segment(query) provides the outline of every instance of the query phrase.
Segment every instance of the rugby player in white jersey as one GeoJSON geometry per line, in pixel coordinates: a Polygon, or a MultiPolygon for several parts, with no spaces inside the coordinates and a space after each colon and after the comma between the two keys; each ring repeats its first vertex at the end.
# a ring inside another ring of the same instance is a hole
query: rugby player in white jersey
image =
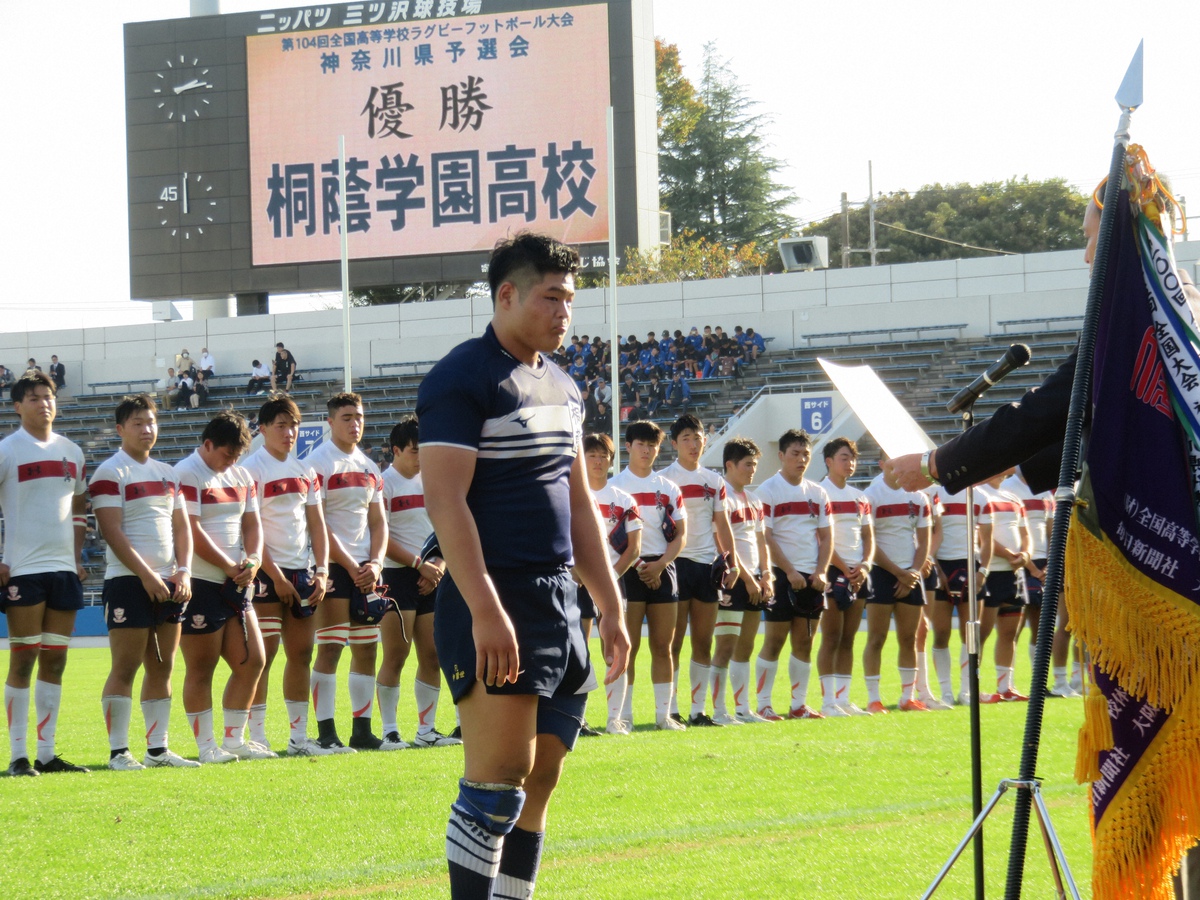
{"type": "Polygon", "coordinates": [[[199,765],[167,749],[171,702],[171,678],[185,607],[191,595],[191,529],[178,477],[171,466],[150,457],[158,435],[155,401],[146,393],[123,398],[115,410],[116,429],[122,447],[98,467],[90,482],[90,495],[99,530],[106,543],[107,564],[104,587],[105,614],[112,663],[100,700],[110,744],[109,769],[128,772],[151,767],[194,767],[199,765]],[[140,701],[146,729],[147,752],[141,763],[132,755],[129,745],[133,682],[139,668],[144,667],[140,701]]]}
{"type": "MultiPolygon", "coordinates": [[[[987,582],[988,594],[984,616],[995,627],[996,639],[993,652],[998,687],[994,694],[980,696],[980,703],[1024,701],[1029,698],[1015,689],[1012,673],[1016,643],[1024,613],[1025,599],[1024,572],[1031,559],[1031,543],[1023,504],[1018,497],[1000,487],[1001,481],[1011,473],[1010,469],[991,477],[979,490],[988,498],[987,507],[992,519],[993,555],[987,582]]],[[[981,655],[986,638],[981,638],[981,655]]]]}
{"type": "Polygon", "coordinates": [[[302,414],[294,401],[284,395],[265,402],[258,413],[258,427],[264,443],[242,463],[255,481],[263,533],[263,557],[254,604],[264,642],[265,664],[250,712],[249,735],[252,741],[270,748],[265,731],[269,678],[272,664],[282,642],[284,651],[283,694],[289,722],[288,756],[327,756],[330,752],[308,736],[309,684],[315,632],[314,615],[326,593],[328,572],[328,543],[315,472],[308,463],[293,456],[302,414]]]}
{"type": "MultiPolygon", "coordinates": [[[[671,425],[670,438],[678,458],[660,473],[680,489],[687,513],[688,533],[686,544],[675,562],[679,594],[676,626],[672,645],[673,675],[672,718],[682,721],[677,704],[680,654],[690,624],[691,654],[689,673],[691,706],[687,723],[696,726],[713,726],[718,724],[705,713],[707,689],[709,685],[713,634],[718,612],[718,585],[714,583],[713,566],[719,556],[732,553],[733,547],[724,479],[714,471],[701,467],[699,461],[705,445],[705,433],[703,423],[693,414],[684,414],[671,425]]],[[[731,569],[725,573],[721,587],[732,587],[739,574],[731,569]]]]}
{"type": "Polygon", "coordinates": [[[811,440],[806,431],[791,429],[779,438],[780,470],[764,482],[755,495],[763,504],[765,535],[774,577],[773,600],[765,611],[765,636],[756,661],[757,714],[741,717],[744,721],[783,720],[772,708],[772,694],[779,656],[786,638],[791,642],[788,669],[791,699],[788,718],[824,718],[806,704],[810,677],[812,640],[815,624],[821,618],[828,586],[827,575],[833,552],[830,499],[823,488],[803,476],[811,459],[811,440]]]}
{"type": "Polygon", "coordinates": [[[626,428],[627,467],[611,479],[611,485],[633,496],[643,522],[640,558],[622,579],[627,603],[627,626],[631,642],[627,672],[628,682],[622,720],[632,723],[632,694],[635,677],[634,662],[640,645],[642,620],[647,621],[657,728],[664,730],[683,730],[687,727],[669,716],[674,674],[671,648],[677,619],[678,585],[674,561],[685,545],[687,524],[682,495],[678,487],[653,469],[663,438],[662,430],[650,421],[636,421],[626,428]]]}
{"type": "Polygon", "coordinates": [[[261,565],[262,540],[256,487],[252,475],[235,463],[250,446],[251,436],[245,419],[234,412],[222,411],[205,426],[198,449],[175,466],[190,520],[193,549],[192,597],[185,612],[180,643],[185,663],[184,704],[197,745],[200,763],[219,763],[275,757],[270,749],[244,739],[244,731],[265,659],[262,639],[252,602],[256,575],[261,565]],[[214,739],[212,679],[221,658],[231,669],[223,697],[224,735],[220,747],[214,739]]]}
{"type": "Polygon", "coordinates": [[[420,470],[418,421],[415,417],[407,417],[394,426],[389,436],[394,462],[383,471],[383,500],[388,517],[387,551],[382,578],[397,605],[380,622],[382,655],[376,686],[383,738],[382,750],[403,749],[409,745],[401,737],[397,721],[400,675],[413,643],[417,653],[417,671],[414,685],[418,722],[412,745],[419,748],[459,745],[462,740],[437,731],[436,721],[441,685],[441,672],[433,635],[436,588],[446,569],[443,561],[436,557],[422,560],[419,554],[433,530],[425,508],[424,491],[420,470]]]}
{"type": "Polygon", "coordinates": [[[747,490],[755,476],[761,451],[749,438],[733,437],[723,446],[723,464],[738,580],[720,601],[715,630],[715,647],[710,675],[715,723],[729,725],[758,720],[750,705],[750,661],[762,616],[761,610],[772,598],[774,582],[766,539],[763,503],[747,490]],[[729,715],[726,700],[727,687],[734,697],[736,715],[729,715]]]}
{"type": "Polygon", "coordinates": [[[868,691],[868,713],[883,713],[887,711],[881,699],[879,688],[882,650],[887,638],[893,616],[895,620],[901,693],[898,703],[900,711],[924,711],[929,708],[914,696],[917,675],[916,658],[916,639],[925,600],[922,569],[928,556],[931,537],[931,522],[928,497],[922,493],[905,491],[881,472],[863,492],[871,506],[875,546],[872,593],[866,604],[868,632],[863,654],[863,669],[868,691]]]}
{"type": "Polygon", "coordinates": [[[847,483],[857,467],[858,453],[856,443],[842,436],[826,442],[823,453],[828,476],[820,483],[830,497],[834,548],[828,578],[830,584],[826,596],[826,608],[821,620],[822,641],[818,657],[818,668],[822,686],[823,702],[822,713],[827,716],[860,715],[869,714],[851,701],[850,696],[855,639],[862,619],[863,606],[872,593],[871,572],[874,545],[869,506],[862,492],[847,483]]]}
{"type": "MultiPolygon", "coordinates": [[[[606,533],[607,553],[619,586],[624,576],[641,556],[642,524],[637,504],[631,495],[613,486],[607,479],[615,455],[612,440],[608,435],[596,433],[585,436],[583,444],[585,466],[588,484],[599,510],[606,533]]],[[[628,735],[632,724],[622,718],[627,688],[627,674],[623,673],[605,687],[608,713],[606,733],[628,735]]],[[[590,638],[592,623],[599,612],[585,587],[581,585],[578,592],[582,628],[586,639],[590,638]]],[[[587,725],[580,734],[587,734],[587,725]]]]}
{"type": "Polygon", "coordinates": [[[388,535],[383,503],[382,474],[357,446],[363,434],[364,416],[361,398],[356,393],[337,393],[327,402],[329,437],[307,457],[317,476],[323,502],[330,557],[330,580],[325,600],[315,614],[317,652],[311,677],[311,687],[318,728],[318,744],[335,751],[380,749],[384,742],[371,731],[371,710],[375,691],[376,649],[380,632],[379,624],[390,604],[381,600],[375,589],[381,580],[388,535]],[[352,732],[348,748],[342,744],[335,727],[336,672],[343,647],[349,644],[351,657],[349,687],[352,710],[352,732]]]}
{"type": "Polygon", "coordinates": [[[10,648],[4,700],[10,743],[9,776],[34,776],[44,773],[89,771],[62,758],[55,753],[56,732],[67,652],[77,611],[83,607],[81,552],[86,528],[86,478],[83,452],[77,445],[51,430],[56,413],[55,385],[48,375],[34,370],[14,382],[10,395],[21,427],[0,442],[0,507],[6,524],[3,562],[0,566],[0,610],[6,614],[10,648]],[[31,766],[27,747],[30,683],[36,663],[37,680],[34,692],[37,739],[35,762],[31,766]]]}

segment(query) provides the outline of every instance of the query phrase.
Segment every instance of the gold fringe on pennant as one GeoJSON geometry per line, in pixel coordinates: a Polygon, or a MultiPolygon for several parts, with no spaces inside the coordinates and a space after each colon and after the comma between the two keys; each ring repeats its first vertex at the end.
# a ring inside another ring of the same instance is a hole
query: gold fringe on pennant
{"type": "Polygon", "coordinates": [[[1092,782],[1100,778],[1099,761],[1099,752],[1113,749],[1113,734],[1106,699],[1093,679],[1085,703],[1085,721],[1079,732],[1075,777],[1077,783],[1092,782]]]}
{"type": "Polygon", "coordinates": [[[1200,606],[1142,574],[1124,559],[1113,543],[1092,533],[1077,517],[1070,528],[1064,570],[1063,598],[1069,615],[1070,629],[1090,652],[1093,663],[1130,693],[1170,713],[1197,682],[1200,654],[1200,606]]]}

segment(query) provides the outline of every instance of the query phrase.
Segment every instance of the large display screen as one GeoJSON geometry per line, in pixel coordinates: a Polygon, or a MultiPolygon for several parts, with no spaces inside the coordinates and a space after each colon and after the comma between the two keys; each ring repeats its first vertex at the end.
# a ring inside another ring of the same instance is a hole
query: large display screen
{"type": "Polygon", "coordinates": [[[345,136],[346,202],[350,257],[359,258],[439,254],[488,249],[503,236],[525,228],[546,232],[572,244],[600,242],[608,238],[606,124],[609,90],[608,9],[604,4],[543,9],[518,15],[462,17],[446,22],[365,30],[330,29],[297,35],[246,37],[253,261],[256,266],[339,259],[338,137],[345,136]]]}

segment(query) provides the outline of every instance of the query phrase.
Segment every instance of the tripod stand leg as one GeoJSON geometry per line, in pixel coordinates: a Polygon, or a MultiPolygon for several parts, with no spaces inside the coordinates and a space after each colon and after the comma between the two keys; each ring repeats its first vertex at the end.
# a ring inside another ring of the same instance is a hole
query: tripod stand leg
{"type": "Polygon", "coordinates": [[[995,793],[973,822],[967,833],[939,872],[930,886],[922,896],[920,900],[928,900],[935,892],[958,859],[975,836],[982,828],[984,822],[1009,787],[1009,782],[1003,781],[995,793]]]}
{"type": "Polygon", "coordinates": [[[1029,789],[1037,811],[1037,815],[1045,846],[1052,875],[1055,883],[1056,895],[1059,900],[1066,900],[1065,887],[1069,887],[1072,900],[1080,900],[1080,896],[1066,860],[1064,852],[1051,822],[1047,808],[1038,785],[1034,783],[1029,789]]]}

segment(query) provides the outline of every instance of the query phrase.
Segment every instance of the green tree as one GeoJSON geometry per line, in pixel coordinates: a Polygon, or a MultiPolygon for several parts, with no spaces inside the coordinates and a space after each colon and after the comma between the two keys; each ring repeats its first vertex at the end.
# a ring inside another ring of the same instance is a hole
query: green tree
{"type": "MultiPolygon", "coordinates": [[[[988,250],[1028,253],[1080,248],[1084,245],[1081,224],[1088,198],[1070,187],[1063,179],[1032,181],[1027,177],[974,185],[964,183],[928,185],[911,194],[904,190],[879,198],[875,210],[877,247],[890,251],[878,258],[888,264],[996,255],[988,250]]],[[[841,213],[804,227],[803,234],[828,236],[831,264],[840,265],[844,228],[841,213]]],[[[865,207],[856,207],[849,212],[850,245],[858,249],[866,248],[869,240],[869,215],[865,207]]],[[[851,265],[866,265],[863,253],[851,257],[851,265]]]]}
{"type": "Polygon", "coordinates": [[[648,253],[643,253],[636,249],[627,249],[622,271],[618,276],[618,283],[631,285],[719,278],[758,273],[767,262],[767,256],[758,250],[754,243],[734,247],[712,242],[685,229],[673,236],[670,244],[659,247],[648,253]]]}

